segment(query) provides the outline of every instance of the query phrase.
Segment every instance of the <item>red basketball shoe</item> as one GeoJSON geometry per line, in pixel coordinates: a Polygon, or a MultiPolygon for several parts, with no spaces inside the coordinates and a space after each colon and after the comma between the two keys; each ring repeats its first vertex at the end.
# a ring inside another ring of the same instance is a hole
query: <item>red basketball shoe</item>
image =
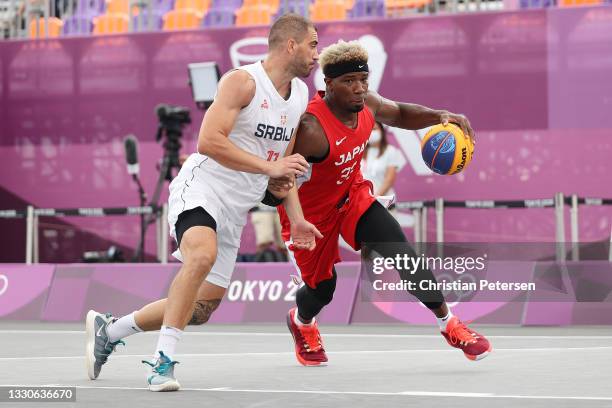
{"type": "Polygon", "coordinates": [[[469,328],[454,315],[448,322],[445,330],[440,332],[451,346],[462,350],[467,358],[474,361],[480,360],[484,358],[492,351],[492,347],[489,342],[485,337],[469,328]]]}
{"type": "Polygon", "coordinates": [[[295,345],[295,352],[298,362],[305,366],[315,366],[328,361],[325,351],[323,347],[320,335],[316,321],[309,325],[297,325],[294,320],[295,314],[298,308],[293,308],[288,312],[287,319],[287,325],[289,330],[293,337],[295,345]]]}

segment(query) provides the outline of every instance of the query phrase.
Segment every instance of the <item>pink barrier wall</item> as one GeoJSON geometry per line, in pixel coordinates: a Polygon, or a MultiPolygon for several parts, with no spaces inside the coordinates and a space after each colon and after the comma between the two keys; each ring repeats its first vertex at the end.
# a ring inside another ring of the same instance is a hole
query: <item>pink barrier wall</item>
{"type": "MultiPolygon", "coordinates": [[[[178,265],[140,264],[102,264],[96,265],[75,264],[71,265],[10,265],[0,268],[0,319],[5,320],[39,320],[57,322],[81,322],[90,308],[119,315],[129,313],[152,301],[165,297],[172,279],[178,269],[178,265]]],[[[559,269],[555,263],[522,262],[520,268],[535,273],[538,290],[525,298],[507,297],[494,302],[471,301],[453,305],[453,310],[464,319],[483,323],[541,325],[612,324],[612,263],[593,261],[567,264],[567,273],[551,279],[547,279],[546,269],[559,269]],[[587,294],[597,293],[599,302],[575,302],[587,294]],[[572,281],[576,276],[580,276],[580,281],[572,281]]],[[[288,276],[295,271],[290,264],[249,264],[237,264],[233,281],[223,302],[211,319],[211,323],[282,323],[288,309],[294,305],[296,289],[288,276]]],[[[433,324],[431,313],[417,302],[371,302],[364,299],[359,291],[360,263],[347,262],[337,265],[338,282],[334,300],[320,315],[320,322],[338,324],[361,323],[390,323],[433,324]]],[[[511,275],[512,271],[507,265],[492,265],[492,276],[511,275]]]]}

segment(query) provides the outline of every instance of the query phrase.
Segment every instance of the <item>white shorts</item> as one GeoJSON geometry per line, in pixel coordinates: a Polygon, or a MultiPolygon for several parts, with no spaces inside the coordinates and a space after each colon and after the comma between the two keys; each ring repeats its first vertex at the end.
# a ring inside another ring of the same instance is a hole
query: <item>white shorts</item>
{"type": "MultiPolygon", "coordinates": [[[[184,183],[178,176],[170,185],[168,220],[170,229],[170,235],[177,240],[175,225],[180,213],[200,206],[216,220],[217,252],[216,260],[206,279],[209,283],[225,288],[229,287],[234,270],[242,232],[244,226],[231,221],[223,210],[223,206],[213,191],[205,185],[184,183]]],[[[172,255],[182,262],[183,258],[178,248],[172,255]]]]}

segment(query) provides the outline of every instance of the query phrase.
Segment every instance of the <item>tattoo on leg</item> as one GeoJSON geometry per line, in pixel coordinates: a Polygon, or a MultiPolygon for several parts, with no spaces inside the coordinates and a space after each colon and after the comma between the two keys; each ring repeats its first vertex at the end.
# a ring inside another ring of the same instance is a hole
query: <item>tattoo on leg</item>
{"type": "Polygon", "coordinates": [[[218,307],[222,299],[213,299],[211,300],[197,300],[195,306],[194,311],[191,319],[188,324],[191,325],[201,325],[207,322],[212,314],[218,307]]]}

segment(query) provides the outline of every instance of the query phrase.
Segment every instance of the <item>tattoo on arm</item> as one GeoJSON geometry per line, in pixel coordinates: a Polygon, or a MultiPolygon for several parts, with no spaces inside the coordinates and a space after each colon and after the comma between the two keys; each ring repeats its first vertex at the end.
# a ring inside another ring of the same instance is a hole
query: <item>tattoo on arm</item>
{"type": "Polygon", "coordinates": [[[207,322],[212,314],[218,307],[222,299],[213,299],[211,300],[200,300],[196,301],[194,311],[191,319],[188,324],[191,325],[201,325],[207,322]]]}

